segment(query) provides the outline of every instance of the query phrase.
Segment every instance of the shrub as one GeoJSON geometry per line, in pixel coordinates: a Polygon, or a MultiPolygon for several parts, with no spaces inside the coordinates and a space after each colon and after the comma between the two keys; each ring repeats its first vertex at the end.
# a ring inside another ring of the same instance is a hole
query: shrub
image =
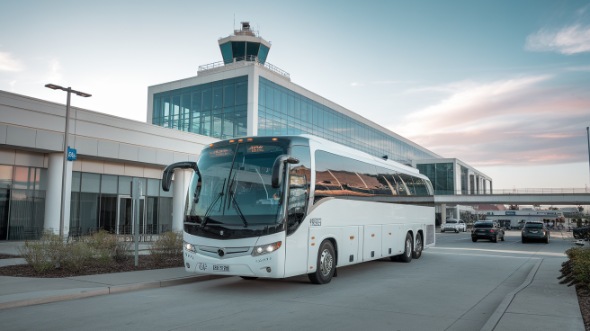
{"type": "Polygon", "coordinates": [[[153,259],[154,263],[159,264],[165,259],[178,258],[182,257],[182,233],[172,232],[166,232],[161,234],[157,240],[153,243],[150,249],[150,253],[153,259]]]}
{"type": "Polygon", "coordinates": [[[126,252],[120,252],[121,246],[118,239],[116,235],[111,234],[104,230],[102,230],[89,237],[85,238],[84,242],[90,247],[92,251],[92,255],[97,263],[103,265],[108,265],[114,261],[118,261],[119,255],[126,255],[126,252]]]}
{"type": "Polygon", "coordinates": [[[62,267],[63,263],[66,258],[67,247],[67,243],[64,242],[59,235],[54,234],[51,232],[45,232],[38,241],[26,241],[24,245],[20,250],[20,254],[22,255],[29,265],[33,267],[35,271],[42,273],[52,269],[62,267]]]}
{"type": "Polygon", "coordinates": [[[569,286],[576,285],[586,290],[590,290],[590,249],[585,247],[574,247],[567,250],[566,253],[569,258],[569,260],[563,263],[561,271],[563,280],[561,282],[569,286]]]}
{"type": "Polygon", "coordinates": [[[76,273],[80,272],[89,262],[93,260],[94,256],[94,251],[87,243],[83,241],[75,242],[68,243],[64,253],[64,258],[62,264],[64,269],[76,273]]]}

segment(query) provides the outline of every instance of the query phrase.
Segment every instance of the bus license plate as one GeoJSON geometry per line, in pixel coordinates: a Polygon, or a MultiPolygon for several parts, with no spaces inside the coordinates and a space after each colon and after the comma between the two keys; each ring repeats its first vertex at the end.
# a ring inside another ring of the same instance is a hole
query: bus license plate
{"type": "Polygon", "coordinates": [[[214,271],[229,272],[229,266],[227,265],[213,265],[213,269],[214,271]]]}

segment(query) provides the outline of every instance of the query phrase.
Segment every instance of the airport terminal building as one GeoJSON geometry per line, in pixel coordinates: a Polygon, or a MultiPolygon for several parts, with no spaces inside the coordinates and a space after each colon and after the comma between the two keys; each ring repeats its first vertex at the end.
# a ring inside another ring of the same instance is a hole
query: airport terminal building
{"type": "MultiPolygon", "coordinates": [[[[353,112],[291,82],[290,75],[267,61],[271,44],[250,30],[248,22],[244,22],[231,36],[218,40],[223,61],[199,67],[197,76],[148,87],[147,123],[139,122],[73,107],[69,117],[69,145],[77,151],[77,160],[66,162],[65,222],[63,231],[71,236],[86,234],[102,229],[115,233],[124,234],[132,232],[130,184],[134,178],[142,182],[140,210],[140,233],[150,234],[182,230],[182,218],[188,173],[176,171],[172,192],[162,192],[160,182],[161,170],[170,163],[197,159],[203,147],[216,140],[255,135],[293,135],[307,133],[350,146],[376,156],[389,158],[415,167],[431,179],[436,194],[484,194],[492,192],[492,179],[458,159],[442,157],[353,112]]],[[[61,197],[66,111],[64,105],[6,92],[0,90],[0,240],[18,240],[38,238],[43,230],[58,231],[60,226],[61,197]]],[[[445,214],[458,216],[458,211],[449,210],[445,214]]]]}

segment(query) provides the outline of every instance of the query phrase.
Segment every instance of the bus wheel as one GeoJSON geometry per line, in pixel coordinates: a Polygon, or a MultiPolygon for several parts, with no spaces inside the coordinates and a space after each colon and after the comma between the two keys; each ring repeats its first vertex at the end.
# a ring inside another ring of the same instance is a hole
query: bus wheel
{"type": "Polygon", "coordinates": [[[332,244],[329,240],[325,240],[320,246],[318,253],[317,263],[315,272],[308,274],[309,279],[312,283],[317,284],[325,284],[330,282],[334,274],[335,270],[335,252],[334,248],[332,244]]]}
{"type": "Polygon", "coordinates": [[[412,237],[410,233],[407,233],[405,241],[405,246],[404,253],[400,256],[400,260],[403,262],[407,263],[411,261],[412,259],[412,252],[413,242],[412,237]]]}
{"type": "Polygon", "coordinates": [[[412,253],[412,258],[415,259],[419,259],[421,256],[423,249],[423,245],[422,234],[420,233],[418,233],[416,237],[416,241],[414,246],[414,250],[412,253]]]}

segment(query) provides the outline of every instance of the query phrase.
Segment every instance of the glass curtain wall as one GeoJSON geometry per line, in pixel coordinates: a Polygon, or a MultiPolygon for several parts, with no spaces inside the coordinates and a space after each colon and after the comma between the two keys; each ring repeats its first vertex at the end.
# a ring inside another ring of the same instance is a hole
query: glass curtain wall
{"type": "Polygon", "coordinates": [[[342,114],[328,107],[287,89],[264,78],[260,77],[259,87],[258,126],[258,135],[289,135],[307,133],[340,143],[366,152],[379,157],[386,155],[391,159],[405,163],[411,160],[436,157],[407,144],[378,130],[342,114]]]}
{"type": "Polygon", "coordinates": [[[460,166],[461,172],[461,194],[465,195],[469,194],[468,189],[468,170],[466,167],[460,166]]]}
{"type": "Polygon", "coordinates": [[[241,137],[247,135],[247,76],[242,76],[229,79],[154,94],[152,123],[160,126],[204,135],[222,139],[241,137]]]}
{"type": "Polygon", "coordinates": [[[45,200],[45,196],[47,187],[47,173],[46,169],[30,167],[0,165],[0,240],[17,240],[38,239],[42,233],[43,229],[45,200]]]}
{"type": "Polygon", "coordinates": [[[455,190],[454,175],[454,170],[453,163],[436,163],[432,164],[421,164],[417,165],[417,167],[421,173],[428,177],[433,185],[435,195],[452,195],[456,194],[455,190]]]}
{"type": "MultiPolygon", "coordinates": [[[[120,207],[127,207],[131,200],[130,189],[133,177],[90,173],[72,172],[72,193],[70,223],[70,236],[85,235],[94,233],[101,229],[113,233],[130,233],[131,226],[126,218],[128,213],[120,220],[118,225],[117,219],[120,215],[120,207]]],[[[140,228],[140,234],[156,234],[172,230],[172,191],[166,192],[161,190],[160,180],[141,178],[142,183],[143,201],[147,201],[147,207],[140,211],[146,213],[140,228]]]]}

